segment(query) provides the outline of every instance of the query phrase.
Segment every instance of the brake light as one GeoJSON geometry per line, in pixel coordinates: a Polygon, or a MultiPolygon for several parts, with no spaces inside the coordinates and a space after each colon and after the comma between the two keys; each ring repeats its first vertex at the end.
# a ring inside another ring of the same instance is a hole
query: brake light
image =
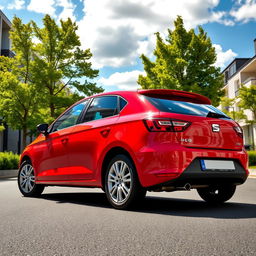
{"type": "Polygon", "coordinates": [[[147,119],[143,120],[146,127],[150,132],[181,132],[188,128],[188,127],[190,124],[190,122],[186,121],[171,119],[154,118],[152,119],[147,119]]]}
{"type": "Polygon", "coordinates": [[[243,138],[243,131],[241,127],[239,126],[234,126],[233,128],[239,137],[243,138]]]}

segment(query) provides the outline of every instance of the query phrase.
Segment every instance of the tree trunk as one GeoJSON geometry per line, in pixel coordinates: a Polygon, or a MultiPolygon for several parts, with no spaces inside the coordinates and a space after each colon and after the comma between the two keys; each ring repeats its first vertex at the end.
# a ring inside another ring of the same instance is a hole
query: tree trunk
{"type": "Polygon", "coordinates": [[[22,150],[21,150],[22,152],[25,148],[27,144],[26,142],[27,132],[27,127],[24,127],[22,130],[23,134],[22,132],[22,150]]]}
{"type": "Polygon", "coordinates": [[[50,106],[50,113],[52,118],[55,118],[55,108],[53,103],[51,101],[50,106]]]}

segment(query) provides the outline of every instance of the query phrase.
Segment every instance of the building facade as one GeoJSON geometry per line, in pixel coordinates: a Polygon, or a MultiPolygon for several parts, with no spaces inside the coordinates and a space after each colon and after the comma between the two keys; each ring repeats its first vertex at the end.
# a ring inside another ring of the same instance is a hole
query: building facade
{"type": "MultiPolygon", "coordinates": [[[[225,82],[224,88],[226,97],[232,99],[238,96],[240,87],[243,86],[249,87],[252,85],[256,85],[256,38],[254,41],[255,55],[251,58],[237,58],[232,61],[223,71],[224,77],[224,84],[225,82]]],[[[252,149],[252,147],[256,145],[256,125],[250,123],[243,120],[238,122],[242,128],[244,132],[244,141],[245,145],[250,145],[252,149]]],[[[251,110],[245,110],[244,113],[249,121],[253,121],[255,118],[251,110]]],[[[240,99],[236,99],[234,106],[230,106],[230,111],[240,111],[238,104],[240,99]]]]}
{"type": "MultiPolygon", "coordinates": [[[[13,130],[8,127],[5,123],[2,123],[2,120],[0,116],[0,124],[1,122],[5,127],[4,131],[0,132],[0,152],[5,151],[12,151],[16,153],[20,153],[22,148],[21,141],[22,132],[18,130],[13,130]]],[[[13,57],[15,55],[14,54],[11,50],[11,41],[9,35],[9,34],[11,27],[11,23],[10,21],[0,9],[0,49],[1,55],[9,57],[13,57]]],[[[28,137],[28,141],[29,143],[29,139],[28,137]]]]}

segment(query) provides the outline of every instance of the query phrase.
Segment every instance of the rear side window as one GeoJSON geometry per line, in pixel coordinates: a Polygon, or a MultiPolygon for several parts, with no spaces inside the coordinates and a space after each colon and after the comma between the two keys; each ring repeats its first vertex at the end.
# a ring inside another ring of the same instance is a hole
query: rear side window
{"type": "Polygon", "coordinates": [[[197,116],[222,118],[221,117],[225,118],[229,118],[228,116],[218,109],[211,105],[199,104],[181,101],[177,101],[164,99],[155,98],[146,96],[146,99],[153,105],[158,109],[163,112],[168,112],[182,114],[197,116]]]}
{"type": "Polygon", "coordinates": [[[126,106],[127,102],[127,101],[120,97],[120,111],[126,106]]]}
{"type": "Polygon", "coordinates": [[[85,115],[83,122],[87,122],[89,121],[96,120],[112,116],[118,114],[118,107],[117,96],[105,96],[101,97],[98,97],[94,98],[85,115]]]}

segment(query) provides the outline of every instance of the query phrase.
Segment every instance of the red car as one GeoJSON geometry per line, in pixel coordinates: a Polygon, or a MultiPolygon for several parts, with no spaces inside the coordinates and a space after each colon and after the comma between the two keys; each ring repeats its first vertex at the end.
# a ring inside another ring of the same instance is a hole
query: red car
{"type": "Polygon", "coordinates": [[[155,90],[121,91],[104,93],[84,99],[75,104],[68,109],[49,126],[45,124],[38,125],[38,129],[41,133],[35,141],[26,147],[21,157],[18,178],[19,189],[24,196],[39,196],[43,191],[45,186],[57,185],[89,187],[98,187],[104,190],[109,201],[115,208],[124,209],[144,197],[147,191],[171,191],[197,189],[198,193],[206,202],[219,203],[229,200],[233,196],[237,185],[244,183],[248,175],[247,162],[248,158],[243,145],[243,132],[238,124],[218,109],[212,106],[209,99],[198,94],[180,91],[159,89],[155,90]]]}

